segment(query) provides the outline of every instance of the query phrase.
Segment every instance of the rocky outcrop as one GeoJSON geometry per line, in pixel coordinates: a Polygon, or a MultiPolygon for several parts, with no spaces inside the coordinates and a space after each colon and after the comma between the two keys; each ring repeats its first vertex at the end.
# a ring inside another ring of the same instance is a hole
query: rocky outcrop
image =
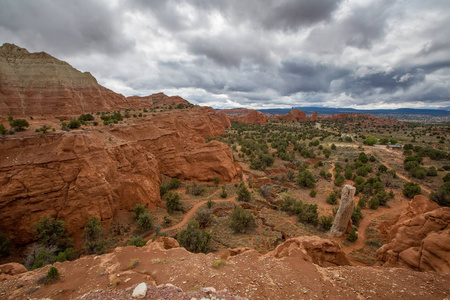
{"type": "Polygon", "coordinates": [[[196,108],[191,110],[165,112],[154,117],[151,122],[146,121],[132,126],[118,126],[110,131],[115,135],[125,140],[136,141],[155,156],[159,163],[159,169],[162,174],[173,177],[203,181],[210,180],[214,177],[218,177],[222,180],[228,181],[233,179],[238,175],[239,167],[234,163],[231,150],[226,144],[216,141],[205,143],[205,138],[216,136],[225,133],[222,117],[211,108],[196,108]]]}
{"type": "Polygon", "coordinates": [[[340,205],[335,218],[332,226],[329,233],[333,236],[341,236],[347,231],[348,225],[351,220],[351,216],[353,211],[354,205],[354,197],[356,190],[356,188],[350,185],[345,185],[342,191],[340,205]]]}
{"type": "Polygon", "coordinates": [[[124,96],[116,93],[99,85],[96,79],[88,72],[83,73],[70,66],[69,64],[43,52],[39,53],[30,53],[26,50],[15,45],[5,43],[0,49],[0,115],[7,116],[54,115],[58,116],[77,115],[82,113],[125,109],[135,107],[144,107],[140,103],[127,100],[124,96]]]}
{"type": "Polygon", "coordinates": [[[416,196],[410,203],[408,208],[402,214],[398,219],[398,222],[392,228],[392,232],[387,235],[393,239],[388,243],[381,247],[376,253],[377,265],[392,267],[405,267],[419,271],[434,271],[442,273],[450,273],[450,208],[447,207],[439,208],[428,199],[422,196],[416,196]]]}
{"type": "Polygon", "coordinates": [[[318,121],[319,119],[318,120],[318,116],[317,112],[314,112],[311,116],[310,121],[318,121]]]}
{"type": "Polygon", "coordinates": [[[312,262],[323,267],[347,265],[350,264],[345,254],[337,242],[315,236],[310,237],[306,236],[302,236],[300,237],[292,238],[278,246],[273,251],[266,254],[277,258],[288,257],[296,257],[303,260],[312,262]]]}
{"type": "Polygon", "coordinates": [[[64,220],[69,233],[75,233],[84,227],[89,215],[96,215],[102,220],[110,220],[117,211],[122,209],[131,210],[138,203],[143,204],[151,209],[162,205],[159,194],[160,181],[158,163],[154,156],[137,143],[118,144],[109,140],[107,135],[95,132],[73,132],[61,134],[47,134],[44,138],[0,139],[0,150],[7,155],[0,160],[0,221],[3,231],[7,232],[16,244],[28,243],[33,239],[32,224],[41,218],[49,216],[64,220]]]}
{"type": "Polygon", "coordinates": [[[15,275],[24,273],[28,271],[22,264],[16,263],[8,263],[6,264],[0,265],[0,282],[9,278],[15,275]]]}
{"type": "Polygon", "coordinates": [[[285,115],[275,116],[274,119],[275,120],[283,122],[306,122],[307,120],[306,114],[302,111],[297,109],[292,108],[290,112],[289,113],[285,115]]]}
{"type": "Polygon", "coordinates": [[[221,113],[227,115],[230,119],[231,121],[249,124],[258,124],[265,125],[267,122],[267,116],[262,113],[258,111],[251,109],[246,109],[240,108],[242,109],[223,109],[219,111],[221,113]]]}

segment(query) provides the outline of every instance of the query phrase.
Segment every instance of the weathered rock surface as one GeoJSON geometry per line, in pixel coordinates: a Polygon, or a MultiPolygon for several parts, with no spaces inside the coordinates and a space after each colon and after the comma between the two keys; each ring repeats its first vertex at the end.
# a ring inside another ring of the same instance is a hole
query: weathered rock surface
{"type": "Polygon", "coordinates": [[[18,244],[25,244],[33,239],[32,224],[41,218],[49,216],[64,220],[69,233],[75,233],[84,227],[89,216],[94,215],[103,220],[111,219],[117,211],[122,209],[131,210],[138,203],[143,204],[151,209],[162,205],[159,194],[160,181],[158,163],[154,156],[143,147],[136,143],[117,144],[110,142],[105,135],[95,131],[87,132],[78,131],[61,134],[48,134],[44,138],[0,139],[0,151],[6,154],[0,161],[0,221],[3,230],[18,244]]]}
{"type": "Polygon", "coordinates": [[[311,115],[310,121],[318,121],[319,119],[318,118],[318,114],[319,113],[315,112],[311,115]]]}
{"type": "Polygon", "coordinates": [[[275,116],[274,119],[283,122],[305,122],[307,121],[307,117],[305,113],[303,111],[296,109],[292,108],[290,112],[289,113],[285,115],[275,116]]]}
{"type": "Polygon", "coordinates": [[[436,204],[431,202],[429,199],[423,196],[416,196],[410,203],[408,207],[399,218],[397,223],[392,227],[392,231],[388,236],[392,236],[392,240],[380,248],[376,253],[377,265],[392,267],[405,267],[420,271],[434,271],[442,273],[450,273],[450,208],[446,207],[436,209],[436,204]]]}
{"type": "Polygon", "coordinates": [[[345,254],[337,242],[326,239],[323,239],[316,236],[303,236],[289,239],[274,250],[266,254],[277,258],[281,258],[287,256],[291,257],[295,256],[306,261],[309,261],[323,267],[349,265],[350,264],[345,254]]]}
{"type": "Polygon", "coordinates": [[[255,110],[249,109],[225,109],[218,111],[228,116],[230,119],[232,121],[249,124],[258,124],[265,125],[267,122],[267,116],[260,112],[255,110]]]}
{"type": "Polygon", "coordinates": [[[216,136],[225,133],[224,120],[213,108],[196,108],[191,110],[173,111],[159,114],[149,122],[145,122],[132,126],[117,127],[111,130],[113,134],[124,140],[136,141],[155,156],[159,163],[160,173],[172,177],[205,181],[218,176],[221,180],[230,181],[238,175],[238,166],[234,163],[231,150],[226,144],[216,141],[205,143],[205,138],[216,136]]]}
{"type": "Polygon", "coordinates": [[[334,266],[330,267],[322,267],[312,262],[313,258],[302,259],[308,255],[302,252],[308,249],[316,249],[316,244],[327,256],[327,250],[333,249],[334,245],[319,239],[315,242],[304,241],[290,240],[280,247],[279,257],[271,255],[262,255],[253,250],[229,257],[219,269],[212,267],[217,258],[214,253],[206,254],[196,254],[188,252],[183,248],[164,249],[160,242],[150,243],[140,248],[131,246],[114,249],[114,252],[99,256],[86,256],[74,261],[54,264],[61,274],[61,278],[49,284],[37,286],[36,281],[48,272],[50,265],[37,270],[16,275],[0,283],[0,294],[3,299],[13,299],[44,298],[51,295],[52,299],[73,299],[92,291],[82,299],[97,299],[101,298],[130,299],[130,295],[137,284],[144,282],[148,285],[147,298],[152,299],[152,294],[157,298],[169,299],[214,298],[235,299],[219,292],[226,289],[229,293],[250,299],[325,299],[329,298],[342,299],[360,299],[364,298],[377,299],[444,299],[450,296],[450,275],[431,272],[420,273],[401,268],[393,269],[377,267],[334,266]],[[132,269],[128,268],[130,261],[137,259],[141,262],[132,269]],[[182,291],[190,291],[200,293],[194,294],[182,295],[182,291]],[[112,280],[119,283],[115,289],[111,289],[112,280]]]}
{"type": "Polygon", "coordinates": [[[6,280],[7,279],[15,275],[27,272],[29,271],[21,264],[17,263],[8,263],[6,264],[0,265],[0,281],[6,280]]]}
{"type": "Polygon", "coordinates": [[[348,225],[351,220],[351,216],[353,211],[354,205],[354,197],[356,190],[356,188],[350,185],[345,185],[342,191],[340,205],[335,218],[332,226],[329,233],[333,236],[341,236],[347,231],[348,225]]]}
{"type": "Polygon", "coordinates": [[[52,115],[75,115],[88,112],[119,110],[138,106],[143,107],[144,105],[128,100],[122,95],[116,93],[98,84],[96,79],[88,72],[83,73],[73,68],[69,64],[43,52],[30,54],[27,50],[11,44],[5,43],[0,48],[0,115],[9,116],[52,115]]]}

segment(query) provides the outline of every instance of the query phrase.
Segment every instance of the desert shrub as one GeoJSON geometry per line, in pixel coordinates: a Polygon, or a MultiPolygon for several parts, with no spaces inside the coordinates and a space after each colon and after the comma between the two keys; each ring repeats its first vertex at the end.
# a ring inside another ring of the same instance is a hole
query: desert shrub
{"type": "Polygon", "coordinates": [[[356,207],[354,207],[352,214],[351,219],[354,225],[358,227],[361,220],[362,220],[363,216],[360,205],[356,207]]]}
{"type": "Polygon", "coordinates": [[[242,183],[240,187],[237,192],[238,197],[238,201],[250,202],[251,198],[251,195],[249,191],[246,187],[245,184],[242,183]]]}
{"type": "Polygon", "coordinates": [[[377,210],[379,206],[379,202],[378,198],[374,196],[374,197],[371,198],[368,203],[369,208],[377,210]]]}
{"type": "Polygon", "coordinates": [[[197,196],[202,195],[205,191],[206,190],[204,185],[202,184],[197,184],[196,182],[192,182],[194,183],[189,187],[188,188],[188,193],[190,193],[192,195],[197,196]]]}
{"type": "Polygon", "coordinates": [[[179,188],[181,184],[179,180],[176,178],[172,178],[169,182],[168,186],[170,190],[177,189],[179,188]]]}
{"type": "Polygon", "coordinates": [[[139,230],[143,232],[144,231],[149,230],[153,228],[153,219],[150,215],[148,211],[143,212],[145,213],[140,214],[137,220],[137,223],[139,230]]]}
{"type": "Polygon", "coordinates": [[[60,274],[57,268],[52,266],[51,266],[48,271],[46,277],[49,280],[55,280],[59,278],[60,276],[60,274]]]}
{"type": "Polygon", "coordinates": [[[309,193],[310,197],[315,198],[316,194],[317,196],[317,192],[314,188],[312,191],[311,189],[310,195],[309,193]]]}
{"type": "Polygon", "coordinates": [[[11,244],[11,240],[7,235],[0,231],[0,258],[3,257],[9,256],[10,254],[11,244]]]}
{"type": "Polygon", "coordinates": [[[338,198],[335,192],[331,192],[327,198],[326,201],[328,203],[334,205],[338,203],[338,198]]]}
{"type": "Polygon", "coordinates": [[[384,165],[383,164],[379,166],[378,169],[380,172],[385,172],[389,169],[384,165]]]}
{"type": "Polygon", "coordinates": [[[421,193],[421,188],[419,184],[411,182],[406,182],[408,183],[405,183],[403,188],[402,191],[405,196],[411,199],[415,196],[421,193]]]}
{"type": "Polygon", "coordinates": [[[25,130],[25,128],[29,127],[29,123],[24,119],[14,119],[10,121],[10,126],[16,130],[14,131],[21,131],[25,130]]]}
{"type": "Polygon", "coordinates": [[[296,183],[302,187],[311,188],[315,187],[316,180],[314,178],[313,174],[309,171],[305,169],[301,169],[298,174],[296,183]]]}
{"type": "Polygon", "coordinates": [[[446,182],[450,182],[450,173],[448,173],[443,177],[443,181],[446,182]]]}
{"type": "Polygon", "coordinates": [[[371,146],[375,145],[377,142],[377,138],[373,137],[374,136],[370,136],[368,137],[364,140],[364,144],[371,146]]]}
{"type": "Polygon", "coordinates": [[[42,217],[38,222],[33,224],[34,228],[33,230],[35,231],[37,235],[36,238],[38,242],[48,247],[52,246],[56,246],[58,251],[62,252],[67,248],[72,247],[72,241],[69,236],[65,228],[65,222],[61,220],[56,220],[52,217],[42,217]]]}
{"type": "Polygon", "coordinates": [[[188,223],[187,228],[181,231],[177,235],[177,239],[181,246],[185,248],[189,251],[197,253],[200,252],[204,252],[208,251],[211,237],[209,233],[205,231],[200,230],[198,222],[194,220],[190,220],[188,223]]]}
{"type": "Polygon", "coordinates": [[[164,215],[163,219],[164,223],[169,224],[172,222],[172,218],[171,220],[170,216],[166,215],[164,215]]]}
{"type": "Polygon", "coordinates": [[[56,260],[57,257],[55,256],[54,251],[50,251],[43,249],[38,254],[32,265],[31,270],[35,270],[36,269],[41,268],[48,264],[53,264],[56,260]]]}
{"type": "Polygon", "coordinates": [[[361,152],[358,157],[358,160],[364,164],[368,162],[369,159],[368,159],[367,155],[363,152],[361,152]]]}
{"type": "Polygon", "coordinates": [[[65,251],[61,252],[60,251],[56,257],[56,261],[61,262],[68,261],[66,260],[71,260],[75,259],[77,255],[76,254],[74,248],[67,248],[65,251]]]}
{"type": "Polygon", "coordinates": [[[364,198],[365,197],[360,197],[358,201],[358,206],[362,208],[365,208],[366,206],[366,202],[364,198]]]}
{"type": "Polygon", "coordinates": [[[286,212],[294,213],[294,209],[296,201],[294,198],[288,195],[283,195],[282,200],[283,198],[283,204],[282,202],[280,209],[286,212]]]}
{"type": "Polygon", "coordinates": [[[0,123],[0,133],[1,135],[5,135],[8,131],[4,126],[3,123],[0,123]]]}
{"type": "Polygon", "coordinates": [[[431,194],[431,199],[437,203],[441,206],[445,206],[449,207],[450,205],[450,181],[446,181],[442,186],[440,186],[437,192],[431,194]]]}
{"type": "Polygon", "coordinates": [[[71,120],[67,125],[68,128],[71,129],[76,129],[80,127],[81,125],[80,121],[76,120],[71,120]]]}
{"type": "Polygon", "coordinates": [[[437,170],[433,165],[432,167],[430,167],[427,171],[426,175],[429,176],[436,176],[438,175],[437,170]]]}
{"type": "MultiPolygon", "coordinates": [[[[222,198],[226,198],[228,195],[225,189],[225,186],[222,186],[222,190],[220,194],[221,199],[222,198]]],[[[212,202],[211,199],[210,201],[212,202]]],[[[209,207],[210,208],[213,206],[209,207]]]]}
{"type": "Polygon", "coordinates": [[[209,209],[199,209],[196,214],[195,219],[198,223],[200,228],[205,228],[211,224],[213,220],[212,215],[212,211],[209,209]]]}
{"type": "Polygon", "coordinates": [[[164,199],[166,202],[166,208],[169,213],[171,213],[174,211],[183,211],[183,207],[180,201],[180,196],[178,193],[170,192],[169,192],[164,195],[164,199]]]}
{"type": "Polygon", "coordinates": [[[230,215],[230,227],[237,233],[244,233],[244,232],[255,224],[255,220],[251,211],[244,210],[241,206],[237,206],[232,212],[230,215]]]}
{"type": "Polygon", "coordinates": [[[331,150],[336,150],[337,148],[335,144],[333,142],[331,145],[331,150]]]}
{"type": "Polygon", "coordinates": [[[358,235],[355,228],[354,226],[348,235],[347,238],[348,241],[353,243],[354,242],[358,239],[358,235]]]}
{"type": "Polygon", "coordinates": [[[332,228],[333,220],[333,216],[321,216],[319,219],[319,224],[322,229],[326,231],[330,230],[331,226],[332,228]]]}
{"type": "MultiPolygon", "coordinates": [[[[301,206],[301,211],[298,215],[299,221],[303,223],[307,223],[315,225],[317,225],[319,221],[318,218],[318,214],[317,210],[318,206],[315,204],[304,204],[302,205],[301,206]]],[[[297,202],[300,203],[302,202],[297,202]]]]}
{"type": "Polygon", "coordinates": [[[351,167],[347,167],[344,173],[345,179],[350,180],[353,178],[353,169],[351,167]]]}
{"type": "Polygon", "coordinates": [[[344,182],[344,179],[340,174],[336,176],[334,182],[335,186],[342,186],[344,182]]]}
{"type": "Polygon", "coordinates": [[[142,247],[146,244],[146,241],[144,240],[140,237],[132,237],[128,242],[127,244],[131,246],[142,247]]]}
{"type": "Polygon", "coordinates": [[[179,188],[181,184],[179,180],[176,178],[172,178],[169,182],[163,183],[161,184],[160,189],[160,195],[163,196],[170,190],[173,190],[179,188]]]}
{"type": "Polygon", "coordinates": [[[78,118],[79,121],[81,122],[92,121],[94,120],[94,116],[91,114],[81,114],[78,118]]]}
{"type": "Polygon", "coordinates": [[[90,216],[84,230],[83,239],[84,237],[84,248],[88,254],[99,254],[103,253],[106,249],[106,242],[104,236],[102,227],[99,219],[95,216],[90,216]]]}
{"type": "Polygon", "coordinates": [[[218,186],[220,182],[220,181],[219,177],[213,177],[213,181],[216,186],[218,186]]]}
{"type": "Polygon", "coordinates": [[[221,267],[226,265],[226,260],[222,259],[220,260],[216,260],[214,261],[212,266],[214,267],[212,268],[219,269],[221,267]]]}
{"type": "Polygon", "coordinates": [[[259,187],[259,192],[264,198],[268,198],[272,193],[271,194],[272,189],[272,185],[268,184],[270,185],[263,185],[259,187]]]}
{"type": "Polygon", "coordinates": [[[140,215],[146,212],[147,212],[147,210],[144,205],[140,204],[136,204],[134,209],[132,213],[132,216],[135,221],[137,221],[139,219],[140,215]]]}

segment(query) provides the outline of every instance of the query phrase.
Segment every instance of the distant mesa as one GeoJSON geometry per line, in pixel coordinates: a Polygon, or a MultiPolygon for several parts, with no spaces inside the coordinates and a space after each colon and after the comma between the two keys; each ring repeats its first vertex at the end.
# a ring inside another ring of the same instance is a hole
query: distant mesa
{"type": "Polygon", "coordinates": [[[127,99],[134,103],[139,101],[143,103],[144,104],[150,105],[150,107],[162,106],[177,105],[181,104],[182,105],[190,105],[192,104],[188,101],[184,99],[179,96],[168,96],[161,92],[162,93],[156,93],[149,96],[133,96],[127,97],[127,99]]]}
{"type": "Polygon", "coordinates": [[[300,110],[292,108],[290,112],[289,113],[285,115],[275,116],[274,119],[275,120],[283,122],[306,122],[307,120],[307,118],[306,113],[300,110]]]}
{"type": "Polygon", "coordinates": [[[238,108],[234,109],[223,109],[218,111],[228,116],[230,119],[230,121],[232,121],[249,124],[258,124],[265,125],[267,122],[267,116],[260,112],[252,109],[238,108]]]}

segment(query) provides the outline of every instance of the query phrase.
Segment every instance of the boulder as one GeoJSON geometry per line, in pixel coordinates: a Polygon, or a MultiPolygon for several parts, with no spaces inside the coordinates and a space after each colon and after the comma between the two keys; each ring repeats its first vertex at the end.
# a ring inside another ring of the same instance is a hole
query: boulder
{"type": "Polygon", "coordinates": [[[307,237],[309,236],[299,236],[301,237],[292,238],[276,247],[276,249],[266,254],[277,258],[288,257],[295,257],[306,261],[310,261],[320,266],[324,267],[346,265],[350,264],[345,254],[337,242],[315,236],[307,237]]]}
{"type": "Polygon", "coordinates": [[[141,299],[145,297],[147,292],[147,285],[145,282],[141,282],[143,283],[138,284],[134,289],[132,293],[132,297],[135,298],[141,299]]]}
{"type": "Polygon", "coordinates": [[[8,263],[6,264],[0,265],[0,281],[6,280],[14,275],[24,273],[28,271],[24,266],[18,263],[8,263]]]}
{"type": "Polygon", "coordinates": [[[354,197],[356,190],[356,188],[350,185],[345,185],[342,191],[340,205],[335,218],[332,226],[329,233],[333,236],[341,236],[347,231],[348,225],[351,220],[351,216],[354,208],[354,197]]]}
{"type": "Polygon", "coordinates": [[[156,241],[149,240],[146,245],[151,245],[154,247],[152,248],[164,249],[166,250],[174,248],[179,248],[180,246],[177,240],[173,238],[159,236],[154,240],[156,241]]]}

